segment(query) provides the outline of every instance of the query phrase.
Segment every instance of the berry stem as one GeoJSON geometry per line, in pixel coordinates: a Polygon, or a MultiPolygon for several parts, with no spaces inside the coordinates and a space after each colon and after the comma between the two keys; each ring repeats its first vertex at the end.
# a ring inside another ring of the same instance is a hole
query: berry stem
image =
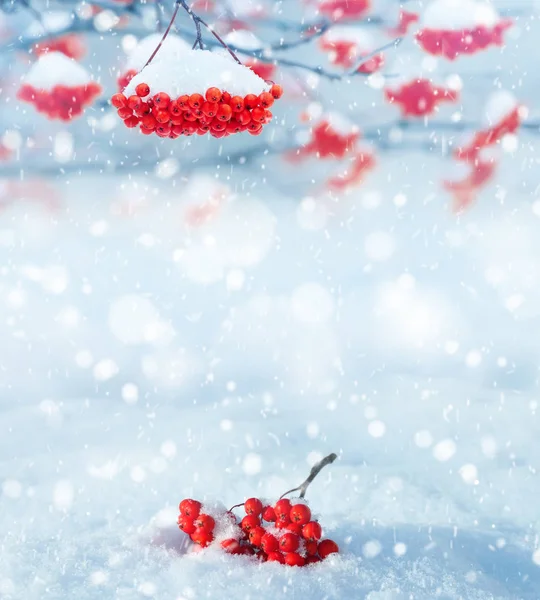
{"type": "Polygon", "coordinates": [[[154,58],[158,52],[169,33],[171,29],[177,15],[180,6],[177,2],[170,21],[159,43],[146,63],[143,68],[146,68],[151,62],[154,58]]]}
{"type": "Polygon", "coordinates": [[[197,30],[197,37],[194,46],[198,44],[200,49],[203,49],[202,35],[200,25],[202,24],[218,41],[229,53],[237,63],[241,65],[243,64],[233,51],[219,35],[214,31],[212,27],[199,16],[192,11],[192,10],[187,4],[186,0],[176,0],[176,4],[181,6],[187,12],[194,22],[197,30]]]}
{"type": "Polygon", "coordinates": [[[233,510],[234,509],[245,505],[244,504],[244,503],[241,503],[237,504],[231,507],[228,511],[230,514],[233,510]]]}
{"type": "Polygon", "coordinates": [[[307,489],[312,482],[323,468],[328,465],[332,463],[336,460],[337,456],[335,453],[331,453],[316,464],[312,468],[309,475],[305,481],[297,487],[294,488],[287,491],[280,496],[280,500],[281,499],[288,494],[300,490],[299,498],[304,498],[307,489]]]}

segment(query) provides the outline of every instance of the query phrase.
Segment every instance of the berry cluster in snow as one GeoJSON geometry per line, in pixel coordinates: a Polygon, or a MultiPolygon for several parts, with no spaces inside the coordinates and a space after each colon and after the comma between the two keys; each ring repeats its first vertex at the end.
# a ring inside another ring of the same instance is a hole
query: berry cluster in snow
{"type": "Polygon", "coordinates": [[[494,8],[490,4],[473,0],[435,0],[427,7],[423,16],[421,29],[416,35],[416,40],[425,51],[433,55],[442,56],[450,60],[454,60],[461,55],[469,55],[485,49],[491,46],[502,46],[504,42],[503,37],[504,32],[513,25],[511,19],[501,19],[494,8]]]}
{"type": "Polygon", "coordinates": [[[68,121],[82,114],[83,110],[95,100],[101,94],[101,86],[92,80],[87,71],[74,60],[60,52],[47,52],[39,57],[30,70],[18,91],[17,96],[20,100],[33,104],[38,112],[45,114],[51,119],[56,119],[68,121]]]}
{"type": "Polygon", "coordinates": [[[176,139],[180,136],[202,135],[209,133],[214,137],[219,138],[246,131],[253,135],[258,135],[262,132],[263,126],[271,121],[273,115],[269,109],[282,94],[281,86],[273,84],[269,92],[263,92],[258,95],[232,96],[229,92],[213,87],[207,89],[204,96],[198,93],[186,94],[173,98],[164,91],[151,95],[150,86],[145,83],[139,83],[135,89],[135,94],[128,97],[122,93],[114,94],[111,101],[127,128],[139,127],[141,132],[146,135],[154,133],[160,137],[176,139]]]}
{"type": "Polygon", "coordinates": [[[311,509],[301,500],[294,504],[288,499],[282,498],[273,505],[265,504],[258,498],[250,498],[243,504],[245,516],[237,518],[232,511],[213,512],[213,516],[207,513],[201,503],[192,499],[185,499],[180,502],[179,508],[178,527],[190,536],[191,540],[202,547],[216,545],[228,554],[253,556],[264,562],[277,562],[285,565],[301,567],[324,560],[331,554],[340,552],[338,546],[332,539],[322,539],[322,529],[318,521],[312,519],[311,509]]]}

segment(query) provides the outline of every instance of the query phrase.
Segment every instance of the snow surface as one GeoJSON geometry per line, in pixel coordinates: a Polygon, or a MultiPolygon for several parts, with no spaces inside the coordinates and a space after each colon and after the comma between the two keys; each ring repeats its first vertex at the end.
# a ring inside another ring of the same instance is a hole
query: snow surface
{"type": "Polygon", "coordinates": [[[227,91],[233,95],[239,95],[244,96],[250,93],[257,95],[269,88],[268,84],[251,70],[214,52],[197,50],[188,50],[182,56],[182,60],[175,60],[166,58],[147,66],[131,80],[124,93],[128,95],[133,94],[136,86],[142,82],[147,83],[153,92],[162,91],[167,93],[172,97],[177,97],[183,94],[204,93],[209,87],[217,87],[227,91]]]}
{"type": "Polygon", "coordinates": [[[471,28],[481,25],[492,27],[500,20],[497,12],[491,3],[481,0],[432,0],[427,6],[421,16],[421,23],[423,27],[432,29],[449,30],[457,30],[471,28]]]}
{"type": "MultiPolygon", "coordinates": [[[[133,50],[129,53],[126,64],[126,70],[135,70],[139,71],[143,68],[163,37],[163,33],[154,33],[140,40],[133,50]]],[[[156,61],[171,61],[182,60],[183,55],[187,52],[191,50],[191,46],[176,34],[170,33],[165,39],[158,53],[153,60],[156,61]]]]}
{"type": "Polygon", "coordinates": [[[323,35],[324,39],[331,42],[345,41],[355,43],[364,51],[376,49],[376,43],[373,35],[364,27],[339,25],[331,28],[323,35]]]}
{"type": "MultiPolygon", "coordinates": [[[[54,215],[23,201],[5,210],[0,226],[0,243],[9,265],[0,276],[0,296],[6,317],[0,323],[2,376],[0,403],[0,587],[2,600],[254,598],[409,600],[536,600],[540,582],[536,501],[540,488],[535,472],[540,451],[540,431],[537,378],[539,297],[537,213],[526,203],[483,210],[457,221],[440,201],[415,207],[414,198],[428,198],[430,183],[411,174],[414,189],[404,181],[399,200],[383,190],[390,173],[402,173],[400,159],[389,157],[377,179],[366,186],[347,210],[344,199],[324,216],[319,197],[288,200],[260,187],[253,196],[240,176],[212,219],[200,227],[185,225],[186,201],[203,204],[224,194],[224,183],[207,176],[170,187],[142,176],[70,180],[68,209],[54,215]],[[303,480],[314,461],[334,450],[340,456],[307,491],[310,505],[344,553],[320,566],[296,571],[208,551],[192,554],[175,524],[177,502],[188,495],[229,506],[254,494],[272,498],[303,480]]],[[[407,164],[422,161],[428,173],[441,159],[409,154],[407,164]]]]}
{"type": "Polygon", "coordinates": [[[73,87],[88,84],[92,79],[87,70],[76,61],[59,52],[49,52],[40,56],[36,62],[31,66],[24,78],[24,83],[32,86],[37,89],[51,89],[57,85],[61,85],[73,87]]]}

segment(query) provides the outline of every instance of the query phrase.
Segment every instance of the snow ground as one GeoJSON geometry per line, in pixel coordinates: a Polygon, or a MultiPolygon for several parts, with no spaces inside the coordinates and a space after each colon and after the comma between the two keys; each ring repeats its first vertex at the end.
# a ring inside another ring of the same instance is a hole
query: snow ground
{"type": "MultiPolygon", "coordinates": [[[[438,180],[421,181],[394,156],[357,195],[330,208],[256,189],[217,202],[217,215],[204,226],[186,227],[188,208],[222,193],[206,178],[176,189],[139,179],[70,180],[59,187],[66,205],[54,214],[21,200],[3,212],[0,227],[2,321],[0,355],[0,596],[3,600],[252,598],[407,600],[539,599],[540,590],[538,494],[539,427],[538,410],[538,206],[531,201],[526,174],[513,166],[523,164],[524,156],[509,157],[503,181],[523,195],[486,197],[461,219],[450,214],[437,190],[438,180]],[[184,539],[174,525],[177,502],[188,495],[232,504],[256,493],[270,498],[303,481],[312,462],[334,450],[341,457],[312,484],[307,496],[328,532],[344,549],[340,556],[310,569],[288,569],[208,552],[186,555],[184,539]],[[396,173],[397,182],[388,184],[387,172],[396,173]]],[[[426,172],[437,173],[441,164],[409,154],[406,161],[423,160],[426,172]]]]}

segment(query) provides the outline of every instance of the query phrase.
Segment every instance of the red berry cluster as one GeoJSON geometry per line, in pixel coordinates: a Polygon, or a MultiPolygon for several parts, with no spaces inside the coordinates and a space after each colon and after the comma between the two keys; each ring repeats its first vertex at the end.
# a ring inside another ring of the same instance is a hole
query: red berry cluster
{"type": "Polygon", "coordinates": [[[226,91],[222,91],[215,87],[209,88],[204,96],[197,93],[182,95],[175,99],[171,98],[167,93],[160,92],[150,97],[150,87],[143,82],[135,87],[135,94],[127,97],[121,92],[112,96],[111,102],[128,128],[140,127],[140,131],[147,136],[154,133],[160,137],[177,138],[182,135],[186,136],[210,134],[218,138],[246,131],[253,135],[259,135],[264,127],[273,117],[269,109],[278,98],[284,93],[280,85],[272,85],[270,92],[263,92],[259,95],[233,96],[226,91]]]}
{"type": "Polygon", "coordinates": [[[309,507],[303,503],[292,504],[289,499],[280,499],[273,505],[265,505],[259,498],[250,498],[244,504],[245,516],[239,520],[231,511],[224,512],[218,519],[204,513],[201,503],[192,499],[184,499],[179,506],[180,514],[178,518],[179,528],[191,537],[192,541],[205,548],[215,540],[225,552],[236,555],[251,555],[263,561],[274,562],[291,566],[304,566],[321,561],[331,554],[339,552],[337,544],[329,539],[322,539],[322,529],[319,523],[313,519],[309,507]]]}
{"type": "Polygon", "coordinates": [[[73,118],[81,114],[86,106],[91,104],[101,93],[101,86],[93,81],[85,85],[73,86],[57,85],[50,89],[39,89],[27,84],[22,85],[17,94],[18,98],[23,101],[28,102],[34,105],[38,112],[44,113],[51,119],[59,119],[65,121],[69,121],[73,118]]]}
{"type": "Polygon", "coordinates": [[[493,45],[497,46],[501,46],[505,43],[503,37],[506,30],[512,26],[512,20],[506,19],[501,21],[492,27],[481,25],[474,28],[458,30],[445,30],[425,28],[416,34],[416,39],[423,49],[430,54],[438,56],[443,56],[450,60],[454,60],[462,54],[472,54],[485,49],[493,45]]]}

